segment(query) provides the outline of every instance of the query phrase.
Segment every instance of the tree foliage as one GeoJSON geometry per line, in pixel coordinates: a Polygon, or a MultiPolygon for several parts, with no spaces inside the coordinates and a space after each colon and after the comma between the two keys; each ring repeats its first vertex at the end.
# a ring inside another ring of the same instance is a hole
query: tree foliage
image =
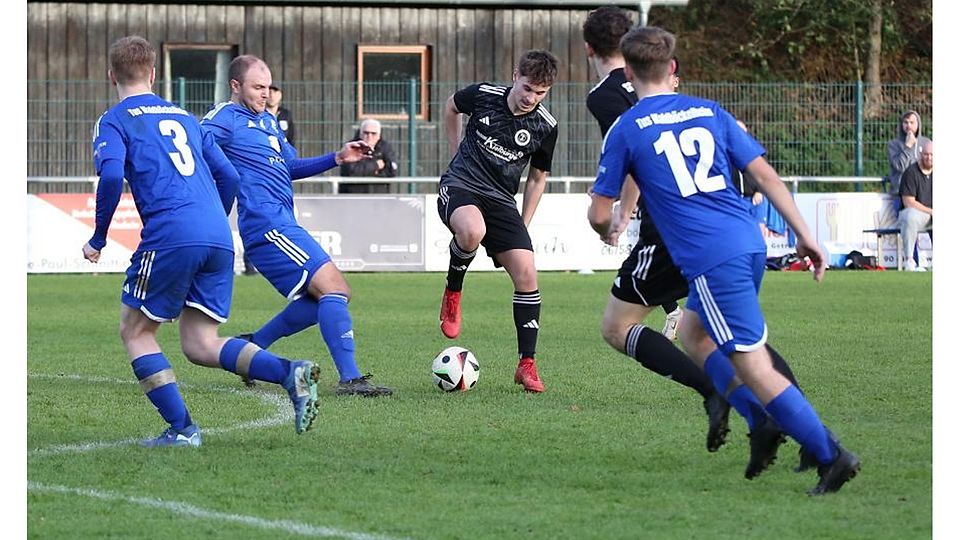
{"type": "MultiPolygon", "coordinates": [[[[727,81],[766,82],[770,81],[825,82],[853,81],[864,78],[870,46],[871,2],[863,0],[691,0],[686,7],[656,7],[650,11],[648,24],[663,27],[677,34],[679,41],[678,52],[686,79],[705,82],[727,81]]],[[[932,0],[910,1],[880,0],[883,15],[880,77],[882,82],[915,82],[932,81],[932,0]]]]}

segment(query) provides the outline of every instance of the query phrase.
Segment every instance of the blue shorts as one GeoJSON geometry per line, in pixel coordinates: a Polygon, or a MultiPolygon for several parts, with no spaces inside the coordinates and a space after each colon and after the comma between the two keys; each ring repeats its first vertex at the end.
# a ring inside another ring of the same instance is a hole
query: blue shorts
{"type": "Polygon", "coordinates": [[[302,295],[306,286],[316,271],[331,259],[315,239],[301,226],[294,224],[289,224],[265,231],[259,235],[254,235],[249,245],[245,245],[245,251],[250,261],[265,278],[284,296],[292,301],[302,295]]]}
{"type": "Polygon", "coordinates": [[[206,246],[189,246],[185,247],[146,251],[137,250],[131,258],[131,266],[127,269],[121,297],[122,303],[145,314],[150,319],[159,322],[167,322],[177,319],[185,306],[197,309],[220,323],[226,322],[229,312],[232,294],[234,254],[231,250],[206,246]]]}
{"type": "Polygon", "coordinates": [[[705,328],[722,351],[728,355],[733,352],[746,352],[758,349],[764,345],[767,339],[767,328],[759,303],[758,295],[765,268],[766,253],[752,253],[738,256],[710,269],[689,282],[689,294],[686,304],[686,308],[697,312],[705,328]]]}

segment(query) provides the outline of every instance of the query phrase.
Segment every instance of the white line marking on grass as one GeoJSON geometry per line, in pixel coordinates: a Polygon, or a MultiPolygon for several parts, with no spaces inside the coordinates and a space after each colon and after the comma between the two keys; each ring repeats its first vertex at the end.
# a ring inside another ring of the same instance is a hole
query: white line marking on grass
{"type": "Polygon", "coordinates": [[[74,495],[109,501],[117,501],[164,510],[180,515],[223,522],[230,522],[306,536],[317,537],[335,537],[356,540],[400,540],[393,537],[348,531],[327,527],[317,526],[289,520],[273,520],[250,516],[227,513],[201,508],[185,502],[167,501],[156,498],[136,497],[105,491],[28,482],[28,490],[37,492],[74,495]]]}
{"type": "MultiPolygon", "coordinates": [[[[231,426],[215,428],[202,428],[202,434],[220,434],[240,430],[270,427],[290,422],[294,415],[287,396],[259,389],[255,390],[231,388],[219,386],[183,384],[178,382],[182,388],[206,390],[242,395],[251,395],[276,408],[275,414],[269,417],[245,422],[231,426]]],[[[81,453],[103,449],[120,447],[138,444],[140,440],[150,436],[146,435],[142,438],[131,438],[114,441],[94,441],[86,443],[55,445],[28,451],[28,457],[37,457],[69,453],[81,453]]],[[[126,379],[86,376],[74,374],[55,375],[31,373],[27,377],[45,379],[69,379],[82,382],[136,385],[137,382],[126,379]]]]}

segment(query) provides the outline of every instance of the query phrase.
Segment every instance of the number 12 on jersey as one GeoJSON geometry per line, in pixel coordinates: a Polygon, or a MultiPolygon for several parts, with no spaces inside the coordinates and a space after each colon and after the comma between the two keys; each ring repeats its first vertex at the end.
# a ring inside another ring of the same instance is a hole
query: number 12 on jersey
{"type": "Polygon", "coordinates": [[[722,175],[707,176],[714,162],[715,141],[711,132],[704,127],[691,127],[680,132],[679,138],[671,131],[664,131],[653,145],[658,155],[665,154],[675,180],[682,196],[687,197],[698,192],[710,192],[722,190],[726,187],[726,183],[722,175]],[[699,155],[693,175],[688,170],[685,157],[693,157],[699,155]]]}

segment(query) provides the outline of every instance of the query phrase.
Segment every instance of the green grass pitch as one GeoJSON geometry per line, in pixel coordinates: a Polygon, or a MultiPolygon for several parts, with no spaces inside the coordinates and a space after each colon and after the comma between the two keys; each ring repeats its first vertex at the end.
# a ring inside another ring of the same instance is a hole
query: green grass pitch
{"type": "MultiPolygon", "coordinates": [[[[742,478],[749,447],[743,422],[732,414],[728,444],[714,455],[705,451],[706,420],[698,394],[649,372],[605,345],[598,330],[613,274],[541,273],[543,304],[538,360],[547,393],[527,396],[512,380],[516,362],[510,280],[503,274],[475,272],[467,275],[464,293],[464,330],[455,343],[444,339],[436,323],[444,277],[439,274],[348,274],[360,369],[397,390],[391,398],[334,397],[336,373],[316,327],[277,343],[272,350],[284,357],[313,359],[323,368],[320,418],[312,431],[296,436],[288,401],[280,388],[262,384],[250,391],[231,373],[190,365],[179,350],[176,325],[164,325],[159,335],[205,443],[198,449],[142,449],[132,441],[157,434],[166,426],[135,382],[117,333],[121,275],[28,276],[27,523],[30,538],[288,538],[321,537],[382,539],[621,538],[896,539],[929,538],[932,532],[932,275],[891,272],[829,272],[824,282],[816,285],[807,273],[767,273],[761,295],[773,345],[786,357],[821,417],[862,460],[862,473],[835,495],[811,499],[804,492],[816,483],[815,473],[794,474],[798,447],[792,440],[783,446],[773,467],[752,482],[742,478]],[[431,359],[452,342],[472,350],[482,365],[478,387],[467,393],[445,394],[431,384],[431,359]]],[[[285,303],[261,277],[237,276],[232,314],[221,335],[252,331],[285,303]]],[[[657,310],[648,323],[659,330],[664,315],[657,310]]]]}

